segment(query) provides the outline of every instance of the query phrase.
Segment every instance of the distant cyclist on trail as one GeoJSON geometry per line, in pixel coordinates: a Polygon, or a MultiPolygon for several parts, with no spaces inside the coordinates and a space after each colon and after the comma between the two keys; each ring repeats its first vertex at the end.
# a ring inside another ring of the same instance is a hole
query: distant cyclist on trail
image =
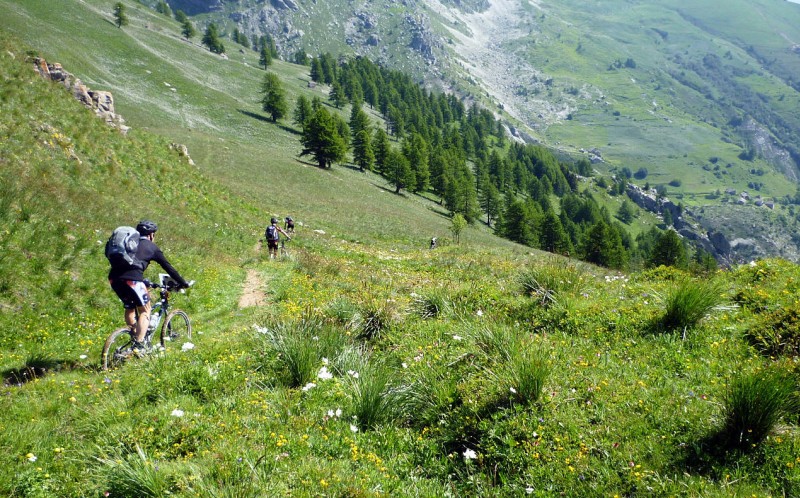
{"type": "Polygon", "coordinates": [[[291,216],[287,216],[285,219],[285,227],[284,227],[287,232],[294,233],[295,226],[295,222],[291,216]]]}
{"type": "Polygon", "coordinates": [[[133,262],[118,260],[112,262],[108,277],[110,285],[122,302],[125,310],[124,316],[126,324],[130,327],[135,329],[133,350],[144,351],[143,342],[149,325],[151,306],[149,293],[145,284],[144,272],[151,261],[155,261],[179,284],[180,288],[188,288],[190,285],[168,261],[162,252],[153,241],[157,226],[153,221],[143,220],[137,225],[136,230],[139,235],[138,245],[133,262]],[[135,318],[138,312],[138,320],[135,318]]]}
{"type": "Polygon", "coordinates": [[[271,223],[265,230],[265,239],[267,240],[269,253],[272,260],[276,258],[280,239],[280,234],[283,234],[288,240],[292,240],[288,233],[278,226],[278,219],[272,216],[271,223]]]}

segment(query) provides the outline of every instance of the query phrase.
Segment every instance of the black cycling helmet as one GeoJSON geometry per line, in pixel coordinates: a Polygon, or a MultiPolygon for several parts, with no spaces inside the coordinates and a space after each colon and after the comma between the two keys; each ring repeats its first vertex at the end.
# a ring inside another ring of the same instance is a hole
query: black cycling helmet
{"type": "Polygon", "coordinates": [[[278,223],[278,222],[277,218],[273,217],[271,219],[271,223],[274,224],[278,223]]]}
{"type": "Polygon", "coordinates": [[[141,234],[139,235],[145,236],[156,232],[158,228],[156,223],[152,221],[148,220],[143,220],[138,223],[136,230],[141,234]]]}

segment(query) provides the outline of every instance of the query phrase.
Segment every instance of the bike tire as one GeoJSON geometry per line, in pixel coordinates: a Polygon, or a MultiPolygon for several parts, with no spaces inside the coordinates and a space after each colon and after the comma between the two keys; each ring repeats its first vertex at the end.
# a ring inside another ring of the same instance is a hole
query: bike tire
{"type": "Polygon", "coordinates": [[[174,310],[169,313],[162,326],[161,330],[160,343],[164,349],[167,343],[179,340],[191,340],[191,323],[187,314],[181,310],[174,310]]]}
{"type": "Polygon", "coordinates": [[[132,345],[132,341],[130,333],[130,329],[126,327],[115,330],[107,339],[102,350],[101,365],[103,370],[107,370],[117,368],[123,364],[126,359],[130,356],[130,349],[132,345]],[[122,354],[127,351],[129,354],[122,354]]]}

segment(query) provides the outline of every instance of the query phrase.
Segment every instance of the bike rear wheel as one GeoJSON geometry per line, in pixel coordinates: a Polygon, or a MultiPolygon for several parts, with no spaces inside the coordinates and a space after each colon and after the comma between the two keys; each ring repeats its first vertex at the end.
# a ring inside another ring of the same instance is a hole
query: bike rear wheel
{"type": "Polygon", "coordinates": [[[167,342],[182,341],[186,341],[191,340],[191,324],[188,316],[183,310],[173,310],[167,317],[162,327],[160,341],[162,347],[166,348],[167,342]]]}
{"type": "Polygon", "coordinates": [[[130,328],[125,328],[121,328],[115,331],[107,338],[102,351],[101,364],[103,370],[107,370],[117,368],[133,354],[132,347],[133,343],[130,333],[130,328]]]}

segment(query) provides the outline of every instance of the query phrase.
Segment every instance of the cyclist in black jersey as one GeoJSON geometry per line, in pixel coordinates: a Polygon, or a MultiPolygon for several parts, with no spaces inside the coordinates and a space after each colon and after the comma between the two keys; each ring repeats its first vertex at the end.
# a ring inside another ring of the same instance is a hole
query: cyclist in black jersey
{"type": "Polygon", "coordinates": [[[125,309],[125,321],[128,326],[135,329],[133,349],[143,350],[142,342],[149,326],[151,306],[149,293],[144,283],[144,272],[151,261],[155,261],[183,288],[188,288],[189,284],[169,262],[157,245],[153,242],[157,226],[153,221],[143,220],[137,225],[136,230],[141,234],[136,254],[139,264],[131,265],[124,263],[117,267],[111,266],[108,277],[110,285],[122,302],[125,309]],[[138,312],[138,321],[136,317],[138,312]]]}

